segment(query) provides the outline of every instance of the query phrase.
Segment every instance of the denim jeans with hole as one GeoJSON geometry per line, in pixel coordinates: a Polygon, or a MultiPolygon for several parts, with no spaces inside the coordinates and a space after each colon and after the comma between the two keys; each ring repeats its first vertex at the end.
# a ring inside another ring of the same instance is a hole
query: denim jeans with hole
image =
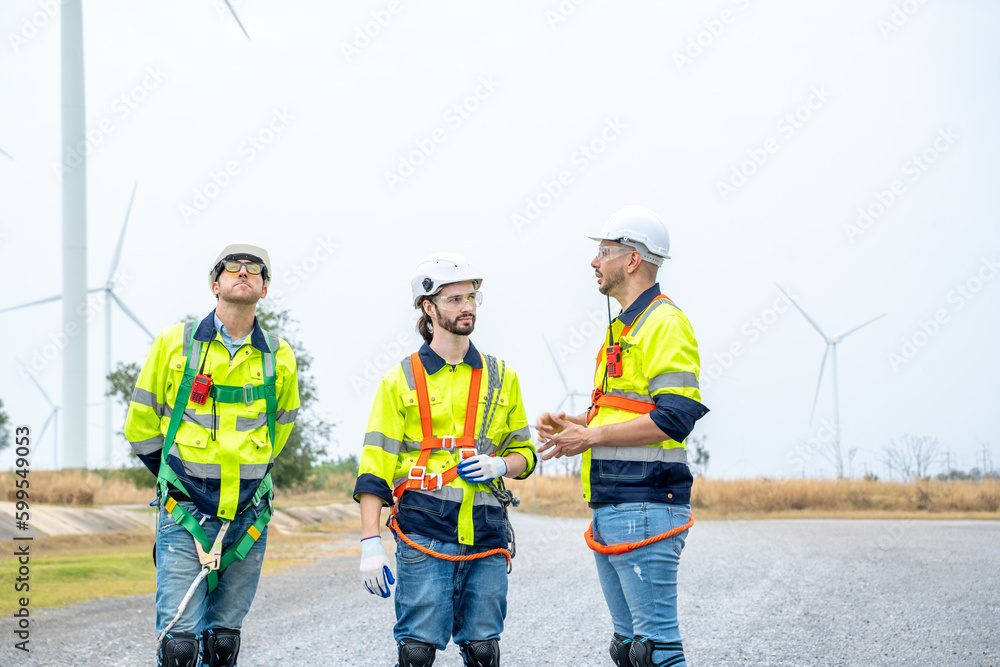
{"type": "MultiPolygon", "coordinates": [[[[236,560],[220,574],[218,587],[206,597],[207,582],[202,580],[182,615],[170,632],[190,632],[200,636],[203,629],[214,628],[239,629],[251,605],[257,588],[266,546],[267,532],[266,527],[243,561],[236,560]]],[[[173,517],[161,507],[159,514],[156,547],[157,577],[156,608],[156,628],[158,635],[173,619],[183,598],[200,571],[201,567],[193,538],[185,528],[175,523],[173,517]]],[[[267,499],[262,499],[257,506],[246,509],[233,521],[223,540],[223,552],[239,539],[253,523],[266,506],[267,499]]],[[[221,525],[219,518],[205,520],[203,527],[210,541],[214,542],[221,525]]],[[[200,521],[203,516],[190,501],[178,503],[200,521]]]]}
{"type": "MultiPolygon", "coordinates": [[[[677,616],[677,569],[688,531],[618,555],[604,555],[594,552],[601,586],[612,617],[614,631],[627,637],[647,637],[661,643],[681,641],[677,616]]],[[[690,506],[650,502],[633,502],[604,506],[593,510],[593,535],[598,542],[609,545],[637,542],[684,525],[690,520],[690,506]]],[[[671,650],[656,650],[653,654],[654,665],[679,657],[680,652],[671,650]]],[[[670,665],[684,666],[684,661],[670,665]]]]}
{"type": "MultiPolygon", "coordinates": [[[[450,561],[428,555],[397,539],[397,582],[395,592],[396,623],[394,629],[395,640],[411,639],[431,644],[443,651],[453,636],[455,643],[500,638],[506,614],[508,578],[505,559],[502,554],[466,561],[450,561]]],[[[462,555],[483,552],[491,548],[462,545],[436,540],[416,534],[407,534],[407,538],[436,552],[449,555],[462,555]]]]}

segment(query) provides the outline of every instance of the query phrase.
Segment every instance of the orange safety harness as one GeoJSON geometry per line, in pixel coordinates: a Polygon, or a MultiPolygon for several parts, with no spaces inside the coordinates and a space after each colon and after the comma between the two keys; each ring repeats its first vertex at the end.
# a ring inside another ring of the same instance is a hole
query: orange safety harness
{"type": "MultiPolygon", "coordinates": [[[[617,396],[604,395],[602,382],[602,386],[595,387],[592,393],[592,404],[588,410],[586,421],[588,426],[596,416],[600,407],[610,407],[638,414],[648,414],[656,409],[655,403],[648,402],[617,396]]],[[[595,540],[593,534],[593,521],[589,526],[584,535],[587,544],[593,551],[606,555],[619,555],[678,534],[687,530],[694,525],[693,515],[687,524],[672,530],[637,542],[612,545],[603,545],[595,540]]],[[[631,324],[624,326],[619,339],[630,332],[634,323],[642,317],[641,312],[631,324]]],[[[665,299],[673,303],[667,296],[660,294],[652,300],[643,313],[656,301],[660,299],[665,299]]],[[[595,373],[600,369],[601,357],[599,352],[595,373]]],[[[609,342],[613,341],[611,328],[609,323],[609,342]]]]}
{"type": "Polygon", "coordinates": [[[470,383],[463,436],[456,438],[452,436],[434,437],[425,371],[418,354],[414,352],[410,358],[418,401],[418,408],[421,421],[422,437],[417,463],[410,468],[407,479],[396,486],[393,492],[395,501],[389,517],[389,527],[408,545],[426,554],[449,561],[468,561],[503,553],[509,565],[511,554],[506,548],[497,548],[474,554],[464,555],[450,555],[438,553],[411,540],[400,530],[396,516],[400,499],[407,489],[433,490],[442,488],[458,476],[457,464],[440,473],[427,473],[427,466],[431,452],[438,449],[459,449],[460,461],[476,455],[475,428],[482,373],[482,368],[473,368],[470,383]]]}

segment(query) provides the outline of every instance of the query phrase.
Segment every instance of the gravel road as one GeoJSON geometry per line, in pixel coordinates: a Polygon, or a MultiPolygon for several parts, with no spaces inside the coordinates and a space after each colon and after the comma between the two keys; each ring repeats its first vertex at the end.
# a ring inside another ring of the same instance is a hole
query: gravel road
{"type": "MultiPolygon", "coordinates": [[[[885,521],[789,520],[697,523],[688,539],[680,568],[680,620],[690,666],[773,665],[932,666],[965,665],[1000,667],[1000,522],[891,520],[885,521]]],[[[361,666],[394,664],[392,601],[373,598],[357,582],[357,557],[332,557],[264,579],[245,625],[240,667],[286,665],[361,666]]],[[[501,644],[504,667],[547,665],[606,667],[611,625],[598,584],[593,559],[581,538],[587,522],[516,514],[518,552],[511,581],[507,625],[501,644]]],[[[153,664],[153,596],[147,595],[32,613],[30,656],[14,649],[12,619],[0,619],[0,665],[88,666],[153,664]]],[[[462,665],[453,644],[434,664],[441,667],[462,665]]]]}

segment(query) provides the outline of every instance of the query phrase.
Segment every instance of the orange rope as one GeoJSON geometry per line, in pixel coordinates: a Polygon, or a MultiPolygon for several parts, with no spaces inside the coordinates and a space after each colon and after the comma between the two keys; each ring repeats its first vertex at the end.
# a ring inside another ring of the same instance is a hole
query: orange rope
{"type": "Polygon", "coordinates": [[[604,545],[597,542],[593,536],[593,521],[590,525],[584,535],[587,545],[594,551],[606,555],[619,555],[678,534],[692,527],[694,523],[693,515],[688,523],[671,531],[654,536],[638,542],[613,545],[604,545]]]}
{"type": "Polygon", "coordinates": [[[452,561],[466,561],[478,559],[498,554],[503,554],[508,564],[511,559],[509,551],[504,548],[496,548],[480,553],[464,555],[447,555],[436,552],[428,548],[418,544],[403,534],[399,527],[395,516],[390,516],[390,528],[409,546],[425,554],[445,560],[452,561]]]}

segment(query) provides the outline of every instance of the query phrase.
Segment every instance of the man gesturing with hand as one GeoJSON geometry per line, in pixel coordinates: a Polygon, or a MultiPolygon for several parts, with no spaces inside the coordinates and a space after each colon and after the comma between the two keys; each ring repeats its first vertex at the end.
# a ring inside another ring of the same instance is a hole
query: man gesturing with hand
{"type": "Polygon", "coordinates": [[[582,486],[593,513],[587,544],[594,550],[600,582],[615,626],[610,648],[611,660],[619,667],[676,667],[686,665],[677,618],[677,567],[691,521],[690,498],[692,482],[684,442],[696,423],[708,410],[700,403],[698,350],[693,331],[683,312],[661,292],[655,276],[669,254],[669,237],[665,225],[650,209],[628,205],[611,217],[598,237],[598,251],[592,262],[600,292],[608,297],[609,320],[613,297],[623,310],[609,325],[605,341],[598,355],[592,406],[585,415],[543,413],[536,422],[542,459],[583,454],[582,486]]]}

